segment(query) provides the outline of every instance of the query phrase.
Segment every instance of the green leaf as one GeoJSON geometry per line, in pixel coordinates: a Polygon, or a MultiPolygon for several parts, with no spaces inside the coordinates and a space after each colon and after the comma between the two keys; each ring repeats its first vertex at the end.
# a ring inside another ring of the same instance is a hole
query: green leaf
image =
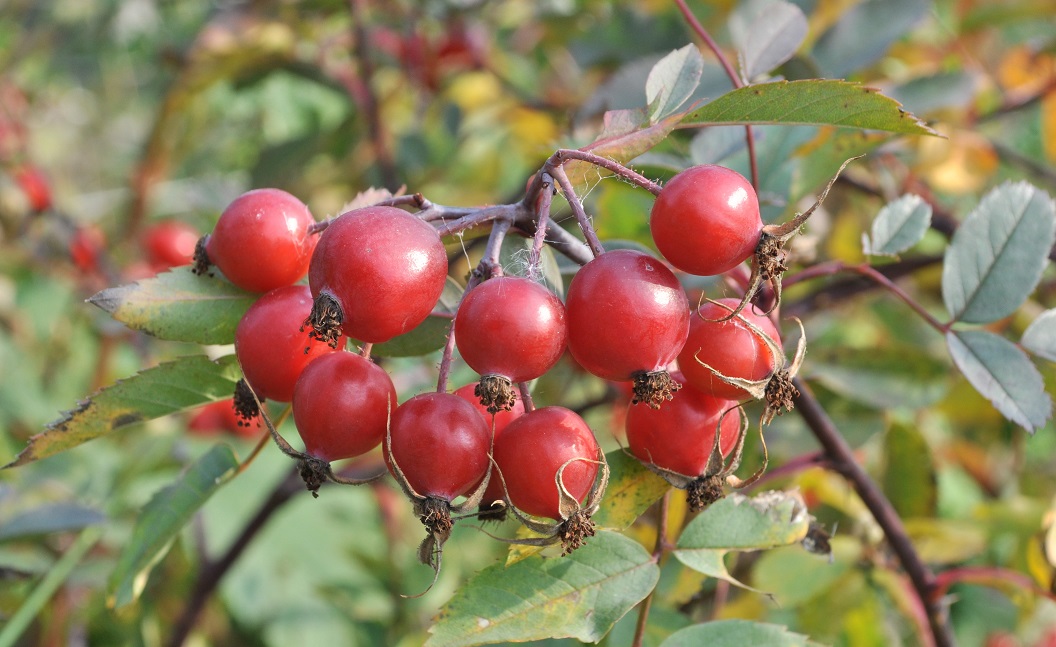
{"type": "Polygon", "coordinates": [[[942,292],[946,307],[955,320],[973,323],[986,323],[1011,315],[1033,291],[1047,262],[1049,252],[1056,240],[1056,210],[1050,196],[1026,182],[1006,182],[986,195],[955,232],[945,256],[942,280],[942,292]]]}
{"type": "Polygon", "coordinates": [[[667,55],[652,68],[646,82],[646,97],[650,112],[650,123],[654,123],[672,114],[692,96],[700,81],[704,64],[703,58],[696,45],[691,43],[667,55]]]}
{"type": "Polygon", "coordinates": [[[31,437],[26,448],[12,462],[0,469],[15,467],[48,457],[119,429],[160,417],[204,403],[231,397],[235,384],[242,374],[233,355],[213,361],[204,356],[188,356],[147,369],[97,392],[59,419],[48,424],[42,432],[31,437]]]}
{"type": "Polygon", "coordinates": [[[610,471],[610,476],[600,508],[593,516],[593,520],[602,527],[620,530],[628,527],[652,505],[664,495],[671,487],[666,481],[645,467],[637,459],[618,449],[605,454],[610,471]]]}
{"type": "Polygon", "coordinates": [[[446,344],[447,334],[453,320],[453,316],[461,299],[463,288],[450,277],[448,277],[437,305],[430,316],[413,329],[386,342],[375,344],[371,349],[371,355],[381,357],[417,357],[441,349],[446,344]]]}
{"type": "Polygon", "coordinates": [[[843,396],[879,409],[918,409],[933,405],[947,393],[950,381],[948,363],[934,358],[918,349],[908,346],[897,345],[893,348],[862,350],[842,348],[836,351],[820,350],[811,355],[810,370],[812,379],[816,379],[833,391],[843,396]]]}
{"type": "Polygon", "coordinates": [[[176,482],[157,492],[140,512],[131,538],[118,560],[108,586],[107,605],[120,607],[135,601],[143,590],[151,568],[164,556],[175,537],[192,516],[210,497],[216,490],[234,475],[239,463],[230,447],[224,444],[218,444],[191,465],[176,482]]]}
{"type": "Polygon", "coordinates": [[[751,498],[735,493],[711,505],[688,524],[681,534],[674,555],[684,564],[706,575],[728,581],[739,586],[745,586],[730,575],[724,564],[724,556],[732,551],[759,550],[792,544],[801,541],[807,532],[811,518],[801,497],[797,492],[769,491],[751,498]]]}
{"type": "MultiPolygon", "coordinates": [[[[678,124],[683,117],[682,113],[675,113],[652,124],[643,110],[621,110],[606,112],[604,119],[605,125],[602,133],[596,141],[582,149],[620,163],[625,164],[649,150],[665,139],[678,124]]],[[[597,182],[599,178],[610,173],[585,162],[574,160],[564,165],[568,177],[578,192],[582,192],[597,182]]]]}
{"type": "Polygon", "coordinates": [[[932,215],[932,207],[916,194],[907,194],[884,206],[873,221],[870,235],[862,234],[863,252],[868,255],[895,256],[911,247],[921,240],[929,228],[932,215]]]}
{"type": "Polygon", "coordinates": [[[732,91],[691,112],[681,120],[681,126],[695,126],[725,124],[785,124],[824,125],[895,132],[904,134],[937,135],[937,133],[914,116],[902,109],[897,101],[883,95],[876,89],[841,80],[813,80],[783,81],[747,86],[732,91]]]}
{"type": "Polygon", "coordinates": [[[1028,326],[1021,339],[1021,345],[1032,353],[1050,361],[1056,362],[1056,309],[1051,309],[1043,312],[1028,326]]]}
{"type": "Polygon", "coordinates": [[[709,647],[744,647],[750,645],[765,645],[769,647],[805,647],[812,644],[806,636],[789,632],[784,626],[737,619],[713,621],[679,630],[662,643],[660,647],[699,647],[705,645],[709,647]]]}
{"type": "Polygon", "coordinates": [[[1027,355],[1007,339],[986,331],[954,331],[947,332],[946,338],[949,350],[955,363],[971,384],[1007,418],[1032,433],[1050,418],[1052,411],[1052,400],[1045,391],[1042,377],[1027,355]]]}
{"type": "Polygon", "coordinates": [[[567,637],[586,642],[598,642],[622,616],[647,596],[659,579],[659,568],[641,545],[619,534],[600,530],[588,543],[567,556],[556,558],[529,557],[508,567],[494,565],[480,572],[461,588],[441,611],[426,643],[426,647],[463,647],[507,641],[515,642],[567,637]]]}
{"type": "Polygon", "coordinates": [[[883,446],[884,466],[881,482],[884,492],[902,518],[934,516],[938,495],[937,478],[930,447],[917,427],[903,424],[895,424],[885,433],[883,446]]]}
{"type": "Polygon", "coordinates": [[[162,339],[210,344],[233,344],[235,330],[240,319],[249,307],[260,295],[247,292],[220,278],[194,275],[188,265],[131,284],[104,289],[87,300],[109,313],[115,319],[134,329],[162,339]]]}
{"type": "Polygon", "coordinates": [[[738,51],[742,77],[748,81],[759,75],[768,73],[788,60],[796,51],[807,35],[808,23],[801,9],[792,3],[781,0],[749,0],[739,4],[730,17],[729,27],[731,37],[738,51]]]}
{"type": "Polygon", "coordinates": [[[0,541],[29,536],[69,530],[79,530],[85,527],[102,523],[106,520],[106,515],[96,509],[73,503],[65,502],[39,506],[15,515],[0,523],[0,541]]]}

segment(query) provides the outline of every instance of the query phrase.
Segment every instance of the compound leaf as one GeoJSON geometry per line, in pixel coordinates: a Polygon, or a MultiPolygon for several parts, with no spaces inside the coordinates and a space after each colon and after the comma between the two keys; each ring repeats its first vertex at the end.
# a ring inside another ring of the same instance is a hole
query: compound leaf
{"type": "Polygon", "coordinates": [[[1050,196],[1026,182],[1006,182],[986,195],[955,232],[945,256],[942,281],[942,291],[946,308],[955,320],[973,323],[987,323],[1009,315],[1017,309],[1036,287],[1056,237],[1056,210],[1050,196]]]}
{"type": "Polygon", "coordinates": [[[106,311],[114,318],[134,330],[138,330],[161,339],[209,344],[233,344],[235,330],[240,319],[249,307],[260,295],[247,292],[218,277],[193,275],[189,266],[183,266],[134,283],[105,289],[90,297],[88,301],[106,311]]]}
{"type": "Polygon", "coordinates": [[[1022,346],[1039,357],[1056,362],[1056,309],[1050,309],[1041,314],[1028,326],[1021,339],[1022,346]]]}
{"type": "Polygon", "coordinates": [[[163,416],[204,403],[231,397],[235,385],[241,374],[234,355],[213,361],[204,356],[188,356],[147,369],[97,392],[59,419],[48,424],[42,432],[31,437],[26,448],[4,469],[21,465],[56,454],[116,430],[163,416]]]}
{"type": "Polygon", "coordinates": [[[927,231],[931,221],[932,207],[916,194],[907,194],[884,206],[873,221],[870,236],[863,235],[863,250],[866,255],[877,255],[894,256],[908,249],[921,240],[927,231]]]}
{"type": "Polygon", "coordinates": [[[793,544],[802,540],[806,535],[811,518],[801,497],[797,492],[770,491],[750,498],[736,492],[711,505],[686,526],[679,539],[674,555],[686,565],[706,575],[728,581],[739,586],[744,586],[729,574],[723,560],[727,553],[733,551],[758,550],[793,544]]]}
{"type": "Polygon", "coordinates": [[[808,21],[799,7],[783,0],[768,0],[754,1],[750,0],[738,5],[731,16],[729,25],[731,37],[738,50],[742,74],[746,81],[772,70],[791,58],[808,33],[808,21]]]}
{"type": "Polygon", "coordinates": [[[230,447],[220,443],[211,449],[188,468],[177,481],[156,493],[140,512],[131,538],[120,557],[110,579],[107,601],[110,606],[123,606],[135,601],[143,590],[151,568],[163,557],[175,537],[192,516],[210,497],[216,490],[234,475],[239,463],[230,447]]]}
{"type": "Polygon", "coordinates": [[[648,595],[659,579],[659,567],[640,544],[615,532],[600,531],[584,545],[565,557],[545,558],[535,555],[508,566],[494,565],[480,572],[461,588],[441,611],[426,643],[426,647],[464,647],[502,642],[520,642],[550,638],[573,638],[585,642],[599,642],[621,617],[648,595]]]}
{"type": "Polygon", "coordinates": [[[983,330],[961,331],[954,330],[946,333],[947,344],[954,362],[971,384],[1007,418],[1032,433],[1050,418],[1052,411],[1052,402],[1045,390],[1041,375],[1025,353],[1005,338],[983,330]]]}
{"type": "Polygon", "coordinates": [[[804,647],[814,644],[805,636],[789,632],[784,626],[739,619],[713,621],[681,629],[667,638],[659,647],[698,647],[705,644],[709,647],[742,647],[746,645],[766,645],[770,647],[804,647]]]}
{"type": "Polygon", "coordinates": [[[903,110],[898,102],[882,94],[876,89],[841,80],[814,80],[783,81],[747,86],[734,90],[687,114],[681,120],[681,126],[695,126],[725,124],[780,124],[825,125],[895,132],[905,134],[934,135],[938,134],[912,114],[903,110]]]}
{"type": "Polygon", "coordinates": [[[646,82],[646,97],[650,112],[650,122],[654,123],[672,114],[692,96],[698,85],[703,71],[704,61],[696,45],[690,44],[672,52],[659,61],[651,70],[646,82]]]}

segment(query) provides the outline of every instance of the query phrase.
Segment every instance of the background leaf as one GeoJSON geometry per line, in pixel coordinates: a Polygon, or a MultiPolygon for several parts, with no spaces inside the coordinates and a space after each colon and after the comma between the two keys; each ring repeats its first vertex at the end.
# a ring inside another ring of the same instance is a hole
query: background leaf
{"type": "Polygon", "coordinates": [[[194,275],[189,266],[184,266],[135,283],[104,289],[87,300],[109,313],[116,320],[132,328],[162,339],[210,344],[233,344],[235,330],[240,319],[249,307],[260,295],[247,292],[220,278],[194,275]]]}
{"type": "Polygon", "coordinates": [[[948,348],[955,363],[971,384],[1007,418],[1032,433],[1050,418],[1052,411],[1051,397],[1044,391],[1044,384],[1040,374],[1026,354],[1006,339],[990,332],[976,330],[972,331],[950,331],[946,336],[948,348]]]}
{"type": "Polygon", "coordinates": [[[718,124],[783,124],[826,125],[887,131],[905,134],[932,135],[938,134],[914,116],[901,108],[899,103],[881,94],[878,90],[842,80],[801,80],[797,81],[783,81],[747,86],[732,91],[689,113],[681,121],[682,127],[718,124]]]}
{"type": "Polygon", "coordinates": [[[1034,319],[1023,334],[1021,342],[1024,348],[1038,356],[1048,360],[1056,362],[1056,309],[1050,309],[1042,313],[1034,319]]]}
{"type": "Polygon", "coordinates": [[[946,361],[933,358],[919,349],[901,345],[889,348],[862,350],[843,348],[836,350],[822,349],[811,353],[809,366],[811,377],[842,396],[881,409],[915,409],[933,405],[949,391],[949,367],[946,361]]]}
{"type": "Polygon", "coordinates": [[[652,68],[646,81],[646,97],[650,112],[650,123],[654,123],[672,114],[691,97],[699,84],[703,69],[704,61],[696,45],[691,43],[667,55],[652,68]]]}
{"type": "Polygon", "coordinates": [[[135,601],[144,588],[150,569],[164,554],[175,537],[192,516],[227,479],[234,475],[238,461],[228,444],[218,444],[191,465],[177,481],[158,492],[141,511],[129,542],[124,548],[110,579],[107,604],[120,607],[135,601]]]}
{"type": "Polygon", "coordinates": [[[863,252],[868,255],[877,255],[894,256],[908,249],[921,240],[927,231],[931,221],[932,207],[916,194],[907,194],[885,205],[873,220],[870,236],[863,235],[863,252]]]}
{"type": "Polygon", "coordinates": [[[0,525],[0,541],[27,536],[69,530],[76,530],[106,521],[107,517],[99,510],[75,503],[63,502],[36,507],[6,519],[0,525]]]}
{"type": "Polygon", "coordinates": [[[915,426],[895,423],[884,435],[883,450],[883,471],[881,481],[884,492],[902,518],[925,517],[935,513],[938,494],[937,478],[930,447],[919,429],[915,426]]]}
{"type": "Polygon", "coordinates": [[[47,425],[43,431],[31,437],[27,446],[5,469],[21,465],[53,455],[122,428],[166,415],[204,403],[231,397],[236,381],[242,377],[234,355],[213,361],[204,356],[189,356],[159,365],[122,380],[99,391],[57,420],[47,425]]]}
{"type": "Polygon", "coordinates": [[[955,232],[945,256],[942,281],[942,292],[946,307],[955,320],[973,323],[987,323],[1009,315],[1016,310],[1033,291],[1047,262],[1049,252],[1056,240],[1056,215],[1051,198],[1044,192],[1025,182],[1003,184],[986,195],[955,232]]]}
{"type": "Polygon", "coordinates": [[[607,531],[600,531],[583,546],[567,556],[556,558],[529,557],[508,567],[494,565],[481,572],[462,587],[441,611],[426,647],[465,647],[505,641],[521,642],[531,640],[568,637],[587,642],[598,642],[616,622],[651,591],[659,578],[659,568],[641,545],[621,535],[607,531]]]}
{"type": "Polygon", "coordinates": [[[922,0],[865,0],[856,4],[819,38],[813,49],[812,56],[823,76],[832,77],[841,77],[882,57],[893,42],[904,34],[927,14],[930,4],[922,0]]]}
{"type": "Polygon", "coordinates": [[[664,495],[671,487],[667,482],[645,467],[637,460],[620,449],[606,453],[606,458],[610,471],[610,478],[600,507],[593,517],[594,521],[602,527],[620,530],[628,527],[652,505],[664,495]]]}
{"type": "Polygon", "coordinates": [[[679,561],[706,575],[744,586],[729,574],[723,561],[725,554],[731,551],[760,550],[799,542],[806,534],[811,518],[801,497],[797,492],[770,491],[750,498],[738,493],[732,494],[712,504],[689,523],[681,534],[674,554],[679,561]]]}
{"type": "Polygon", "coordinates": [[[765,645],[769,647],[804,647],[811,644],[805,636],[789,632],[785,626],[736,619],[713,621],[679,630],[662,643],[661,647],[742,647],[749,645],[765,645]]]}
{"type": "Polygon", "coordinates": [[[729,27],[731,37],[738,50],[741,73],[746,82],[759,75],[768,73],[789,59],[796,51],[808,33],[807,19],[799,7],[783,0],[750,0],[738,5],[730,17],[729,27]]]}

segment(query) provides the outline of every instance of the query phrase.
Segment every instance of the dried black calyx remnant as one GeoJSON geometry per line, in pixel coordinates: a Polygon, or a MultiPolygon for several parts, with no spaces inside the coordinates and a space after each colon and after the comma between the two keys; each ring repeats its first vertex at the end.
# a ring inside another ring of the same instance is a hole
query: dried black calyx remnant
{"type": "Polygon", "coordinates": [[[702,476],[689,482],[685,488],[690,511],[696,512],[704,509],[725,496],[723,487],[724,477],[718,474],[710,476],[702,476]]]}
{"type": "Polygon", "coordinates": [[[196,243],[192,258],[193,262],[192,268],[192,272],[197,275],[207,275],[212,276],[211,268],[212,263],[208,255],[207,249],[208,235],[203,235],[196,243]]]}
{"type": "Polygon", "coordinates": [[[508,510],[506,505],[496,500],[495,502],[483,503],[478,507],[477,515],[477,519],[482,522],[494,521],[498,522],[502,522],[506,520],[508,516],[508,510]]]}
{"type": "Polygon", "coordinates": [[[585,544],[585,538],[595,536],[596,526],[589,514],[584,510],[578,510],[561,524],[559,535],[563,549],[562,555],[566,555],[579,548],[585,544]]]}
{"type": "MultiPolygon", "coordinates": [[[[308,317],[301,326],[302,331],[307,327],[311,328],[308,332],[309,338],[323,342],[332,348],[337,348],[343,321],[343,313],[339,304],[334,297],[325,292],[321,292],[318,297],[314,300],[312,309],[308,317]]],[[[310,348],[305,347],[305,354],[310,348]]]]}
{"type": "Polygon", "coordinates": [[[632,404],[644,403],[654,409],[659,409],[663,402],[672,400],[675,392],[682,388],[681,384],[671,378],[666,370],[648,372],[638,372],[633,377],[633,391],[632,404]]]}
{"type": "Polygon", "coordinates": [[[500,411],[511,411],[516,403],[516,394],[510,379],[500,375],[487,375],[482,377],[474,389],[474,394],[479,398],[481,405],[485,407],[489,413],[495,414],[500,411]]]}
{"type": "Polygon", "coordinates": [[[312,494],[313,498],[318,498],[318,491],[323,482],[329,480],[328,476],[331,472],[329,463],[320,459],[310,456],[306,456],[299,461],[298,466],[299,473],[307,488],[312,494]]]}
{"type": "Polygon", "coordinates": [[[791,411],[794,407],[794,398],[801,394],[792,381],[789,369],[783,369],[776,372],[767,383],[765,391],[766,409],[770,414],[771,420],[774,414],[781,415],[786,411],[791,411]]]}
{"type": "Polygon", "coordinates": [[[253,423],[259,424],[258,420],[261,412],[256,399],[247,382],[242,378],[236,383],[233,398],[233,402],[240,426],[248,426],[253,423]]]}

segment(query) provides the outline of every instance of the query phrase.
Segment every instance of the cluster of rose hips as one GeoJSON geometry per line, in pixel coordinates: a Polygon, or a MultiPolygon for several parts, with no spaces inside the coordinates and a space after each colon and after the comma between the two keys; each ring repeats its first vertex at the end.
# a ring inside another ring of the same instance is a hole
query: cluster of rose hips
{"type": "MultiPolygon", "coordinates": [[[[452,515],[474,507],[482,519],[503,518],[508,510],[542,536],[536,542],[561,541],[568,552],[594,533],[592,520],[607,481],[607,465],[595,436],[579,415],[559,405],[533,409],[527,384],[552,369],[567,350],[585,370],[605,380],[633,382],[634,398],[625,422],[629,449],[640,461],[687,492],[696,509],[717,498],[739,463],[746,427],[741,414],[726,415],[747,398],[769,397],[770,385],[784,370],[778,332],[770,320],[735,298],[703,302],[694,310],[675,273],[661,260],[641,251],[615,250],[598,254],[572,277],[565,302],[539,282],[492,268],[471,280],[456,312],[451,333],[463,362],[482,376],[480,381],[447,393],[445,374],[436,392],[422,393],[399,404],[392,379],[369,355],[372,346],[413,330],[434,311],[448,277],[447,251],[433,224],[389,203],[354,209],[319,224],[300,200],[275,188],[245,192],[224,210],[214,230],[196,244],[195,273],[219,271],[236,286],[261,294],[238,323],[234,346],[244,377],[235,394],[235,407],[247,421],[260,413],[261,400],[291,402],[293,418],[305,448],[301,453],[284,441],[264,414],[271,435],[283,451],[299,460],[302,477],[314,494],[323,481],[352,482],[332,472],[331,462],[359,456],[381,445],[387,467],[413,503],[428,532],[419,556],[433,566],[452,526],[452,515]]],[[[765,233],[752,185],[734,171],[711,165],[694,167],[675,176],[660,192],[650,216],[654,240],[663,257],[676,269],[695,274],[722,274],[755,254],[765,233]]]]}

